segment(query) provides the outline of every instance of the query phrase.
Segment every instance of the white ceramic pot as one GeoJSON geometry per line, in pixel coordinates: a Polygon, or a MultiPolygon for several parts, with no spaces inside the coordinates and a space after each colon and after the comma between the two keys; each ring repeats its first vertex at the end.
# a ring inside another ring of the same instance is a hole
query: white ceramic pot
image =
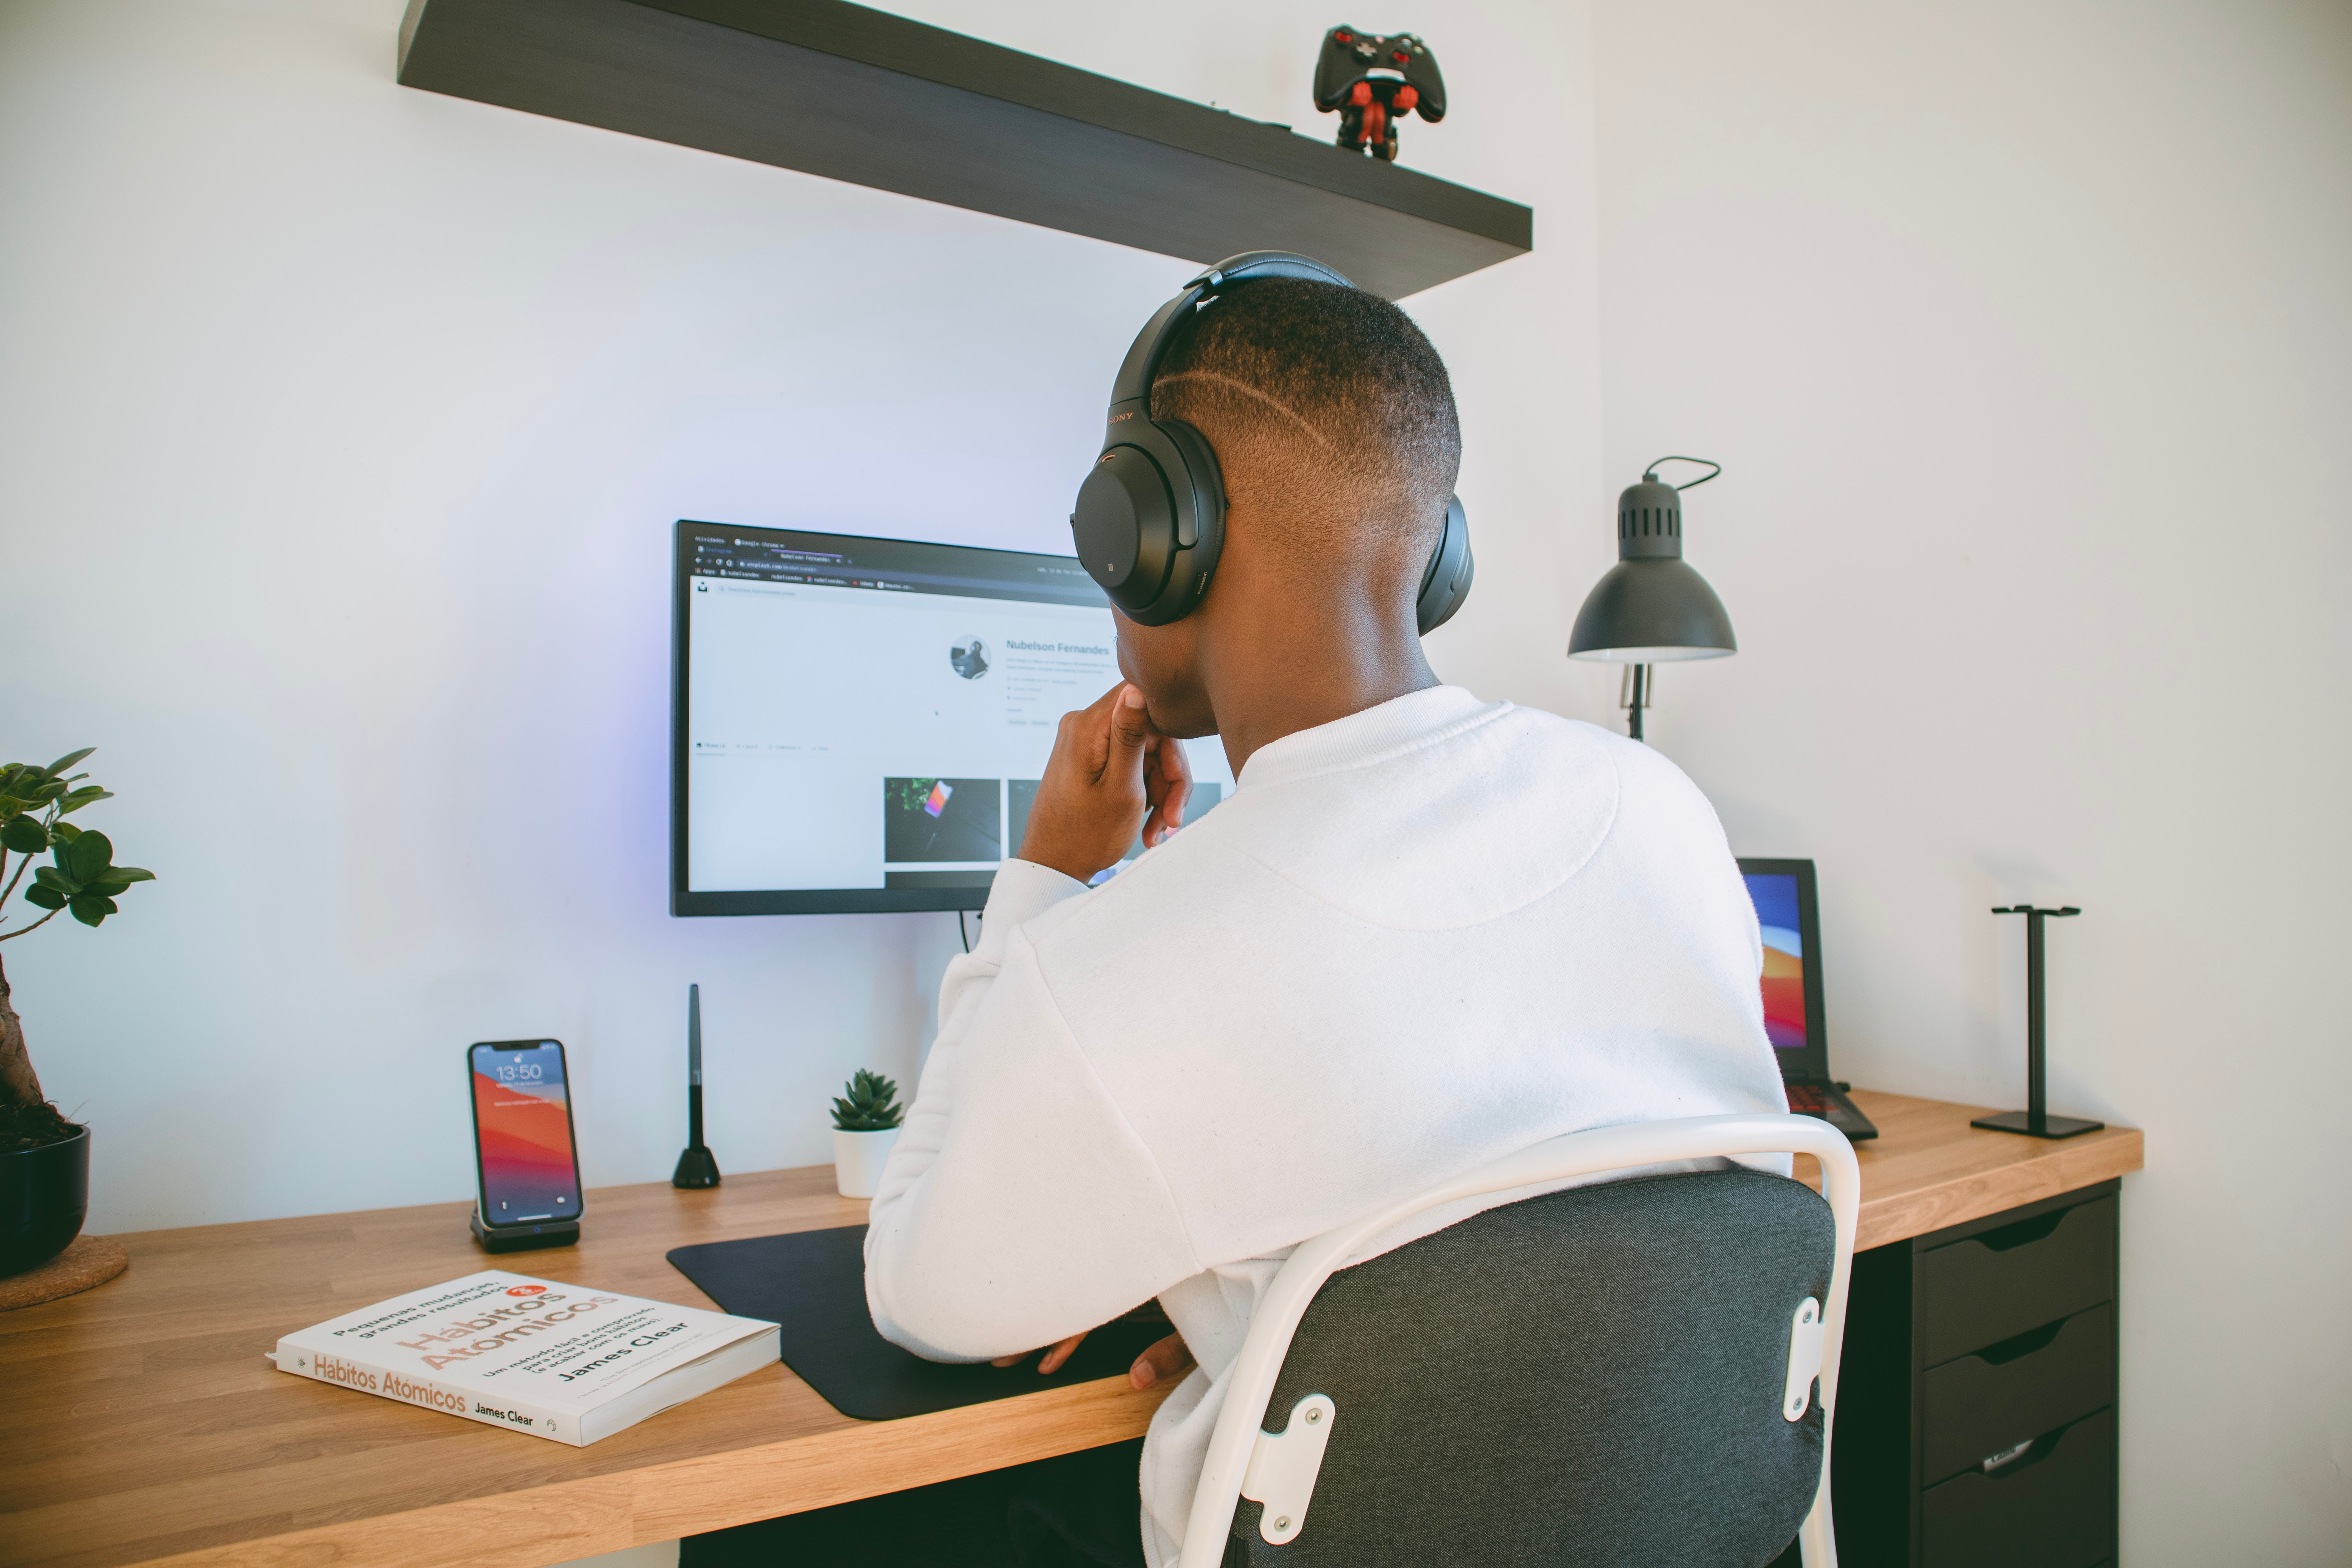
{"type": "Polygon", "coordinates": [[[871,1198],[877,1192],[883,1168],[901,1130],[892,1129],[870,1131],[846,1131],[836,1129],[833,1132],[837,1190],[845,1197],[871,1198]]]}

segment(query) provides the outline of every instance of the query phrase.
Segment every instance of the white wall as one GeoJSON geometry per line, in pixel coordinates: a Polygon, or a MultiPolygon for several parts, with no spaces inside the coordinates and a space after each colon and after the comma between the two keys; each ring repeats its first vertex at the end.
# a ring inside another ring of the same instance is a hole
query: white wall
{"type": "MultiPolygon", "coordinates": [[[[4,951],[47,1085],[98,1128],[98,1231],[460,1197],[469,1179],[456,1055],[468,1039],[555,1032],[572,1046],[591,1182],[658,1179],[683,1139],[675,1094],[684,984],[705,983],[717,1150],[730,1170],[822,1160],[824,1095],[855,1064],[910,1068],[953,929],[947,917],[672,921],[664,913],[667,522],[681,514],[1054,549],[1117,353],[1183,269],[1171,259],[394,87],[398,0],[14,0],[0,27],[0,755],[42,758],[94,741],[112,801],[89,818],[162,878],[103,931],[51,930],[4,951]]],[[[1740,628],[1738,658],[1666,673],[1653,736],[1710,790],[1739,848],[1819,858],[1840,1068],[1867,1084],[2008,1105],[2021,1097],[2021,936],[1984,910],[2018,896],[2085,906],[2053,939],[2057,1105],[2147,1126],[2151,1165],[2126,1194],[2125,1542],[2134,1563],[2339,1563],[2352,1527],[2344,1111],[2352,1045],[2334,983],[2347,937],[2347,623],[2352,41],[2341,5],[1890,7],[1844,0],[1602,0],[1599,11],[1518,0],[1419,19],[1459,104],[1445,126],[1406,128],[1407,163],[1535,205],[1538,251],[1411,301],[1455,370],[1482,574],[1471,607],[1433,642],[1441,669],[1485,691],[1609,719],[1614,684],[1559,657],[1576,603],[1607,563],[1612,492],[1662,451],[1701,451],[1729,472],[1689,499],[1691,549],[1740,628]]],[[[1185,13],[934,1],[912,15],[1322,134],[1302,106],[1321,8],[1217,3],[1185,13]]]]}
{"type": "MultiPolygon", "coordinates": [[[[555,1034],[571,1047],[586,1178],[593,1184],[664,1178],[679,1146],[684,985],[704,984],[713,1148],[732,1171],[825,1160],[825,1099],[855,1065],[910,1072],[955,929],[950,916],[672,921],[666,911],[668,524],[679,515],[1058,550],[1118,355],[1186,263],[843,184],[398,88],[391,79],[400,0],[13,0],[0,23],[0,755],[43,760],[86,743],[116,799],[85,817],[159,877],[99,932],[62,922],[2,950],[47,1089],[95,1129],[94,1231],[462,1198],[472,1181],[457,1057],[468,1040],[555,1034]]],[[[1560,706],[1574,691],[1556,652],[1606,541],[1551,523],[1600,504],[1589,113],[1579,85],[1554,143],[1531,145],[1511,104],[1587,79],[1580,16],[1518,3],[1442,47],[1459,108],[1445,126],[1406,131],[1407,161],[1535,205],[1539,251],[1412,301],[1454,367],[1471,437],[1463,485],[1483,562],[1477,599],[1434,644],[1440,667],[1486,689],[1560,706]]],[[[1303,110],[1323,12],[1231,3],[1190,12],[1195,42],[1171,51],[1154,17],[1078,5],[939,7],[929,18],[1272,119],[1303,110]]]]}
{"type": "Polygon", "coordinates": [[[2352,1256],[2344,1152],[2352,1045],[2343,997],[2352,865],[2345,805],[2352,514],[2352,12],[2340,5],[1893,6],[1866,0],[1602,0],[1596,20],[1607,464],[1612,481],[1668,450],[1720,458],[1726,476],[1686,498],[1688,553],[1727,600],[1743,645],[1733,660],[1667,671],[1653,735],[1710,792],[1743,852],[1813,855],[1822,867],[1829,1018],[1841,1072],[1869,1086],[2010,1107],[2023,1098],[2022,921],[1987,911],[2016,898],[2083,906],[2051,933],[2053,1107],[2147,1128],[2148,1168],[2124,1189],[2123,1556],[2137,1564],[2341,1564],[2352,1552],[2352,1256]]]}

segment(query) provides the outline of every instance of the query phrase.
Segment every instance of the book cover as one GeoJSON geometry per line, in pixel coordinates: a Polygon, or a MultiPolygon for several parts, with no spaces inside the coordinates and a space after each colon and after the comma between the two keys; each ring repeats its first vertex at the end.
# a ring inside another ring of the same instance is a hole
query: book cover
{"type": "Polygon", "coordinates": [[[586,1445],[779,1359],[778,1328],[771,1323],[495,1270],[488,1270],[375,1304],[281,1338],[272,1359],[279,1371],[575,1446],[586,1445]]]}

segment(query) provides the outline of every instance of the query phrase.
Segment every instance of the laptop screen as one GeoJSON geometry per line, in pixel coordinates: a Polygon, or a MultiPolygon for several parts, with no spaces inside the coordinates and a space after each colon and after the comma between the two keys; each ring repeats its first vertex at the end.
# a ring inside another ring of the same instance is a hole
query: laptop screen
{"type": "Polygon", "coordinates": [[[1827,1077],[1825,1043],[1822,1037],[1818,923],[1811,861],[1744,859],[1738,863],[1759,921],[1763,948],[1761,978],[1762,1007],[1767,1035],[1780,1061],[1786,1079],[1827,1077]]]}
{"type": "Polygon", "coordinates": [[[1804,947],[1798,909],[1796,877],[1786,873],[1748,874],[1745,879],[1761,926],[1763,958],[1761,982],[1764,1016],[1768,1037],[1777,1050],[1802,1049],[1807,1042],[1803,986],[1804,947]]]}

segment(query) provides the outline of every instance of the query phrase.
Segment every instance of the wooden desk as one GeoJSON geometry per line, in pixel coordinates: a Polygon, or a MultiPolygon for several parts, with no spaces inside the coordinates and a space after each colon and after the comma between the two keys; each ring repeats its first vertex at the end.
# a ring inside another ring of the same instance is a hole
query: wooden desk
{"type": "MultiPolygon", "coordinates": [[[[871,1425],[840,1416],[785,1367],[772,1367],[582,1450],[276,1373],[261,1358],[281,1333],[493,1261],[527,1272],[694,1305],[703,1299],[662,1255],[677,1245],[859,1223],[866,1205],[833,1195],[830,1167],[740,1175],[705,1194],[651,1184],[595,1191],[580,1247],[487,1260],[467,1237],[463,1204],[121,1236],[133,1260],[129,1273],[93,1292],[0,1316],[0,1563],[102,1568],[129,1563],[531,1568],[1139,1436],[1166,1389],[1139,1394],[1118,1378],[901,1421],[871,1425]]],[[[1969,1129],[1975,1109],[1857,1091],[1884,1137],[1862,1152],[1864,1248],[1928,1231],[2140,1168],[2141,1134],[2120,1128],[2055,1144],[1969,1129]]]]}
{"type": "MultiPolygon", "coordinates": [[[[2113,1126],[2057,1142],[1972,1128],[1969,1120],[1989,1113],[1986,1109],[1858,1089],[1849,1096],[1880,1130],[1881,1137],[1856,1145],[1864,1194],[1856,1252],[1916,1237],[2137,1171],[2144,1165],[2143,1136],[2139,1130],[2113,1126]]],[[[1801,1162],[1800,1175],[1819,1190],[1818,1170],[1810,1159],[1801,1162]]]]}

